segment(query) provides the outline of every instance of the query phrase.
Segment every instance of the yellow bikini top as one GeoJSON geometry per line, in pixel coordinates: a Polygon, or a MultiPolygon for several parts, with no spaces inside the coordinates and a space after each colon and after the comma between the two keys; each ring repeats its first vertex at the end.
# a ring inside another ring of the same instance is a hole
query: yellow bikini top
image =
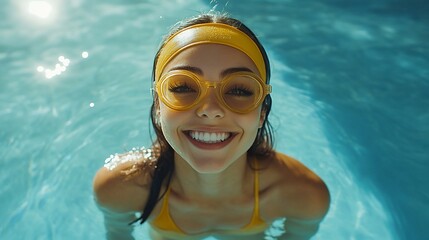
{"type": "MultiPolygon", "coordinates": [[[[182,238],[188,235],[177,226],[171,217],[169,212],[168,199],[170,191],[170,187],[169,187],[164,197],[161,210],[159,215],[150,223],[158,232],[164,236],[171,238],[182,238]]],[[[236,230],[223,232],[224,234],[233,235],[249,235],[259,233],[263,231],[268,228],[268,224],[261,219],[259,213],[259,175],[257,169],[254,172],[254,209],[252,217],[249,223],[245,226],[240,229],[236,230]]]]}

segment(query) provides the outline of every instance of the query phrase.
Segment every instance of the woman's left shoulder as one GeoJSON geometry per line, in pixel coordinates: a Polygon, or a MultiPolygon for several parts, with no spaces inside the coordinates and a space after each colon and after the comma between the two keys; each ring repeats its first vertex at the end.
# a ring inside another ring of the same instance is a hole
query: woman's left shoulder
{"type": "Polygon", "coordinates": [[[276,199],[283,204],[287,203],[286,207],[281,209],[284,213],[284,214],[294,218],[311,219],[323,218],[323,217],[328,211],[330,203],[330,195],[327,186],[321,177],[304,165],[304,164],[290,156],[279,152],[275,152],[264,175],[272,179],[267,183],[271,183],[270,187],[275,193],[276,199]]]}

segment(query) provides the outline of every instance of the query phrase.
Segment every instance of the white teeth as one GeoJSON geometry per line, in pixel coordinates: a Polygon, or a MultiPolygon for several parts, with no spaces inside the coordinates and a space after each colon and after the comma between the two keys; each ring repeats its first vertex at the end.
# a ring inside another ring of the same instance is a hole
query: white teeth
{"type": "Polygon", "coordinates": [[[189,135],[195,140],[207,143],[215,143],[224,141],[228,138],[229,138],[231,134],[227,132],[217,133],[203,132],[193,131],[189,131],[189,135]]]}

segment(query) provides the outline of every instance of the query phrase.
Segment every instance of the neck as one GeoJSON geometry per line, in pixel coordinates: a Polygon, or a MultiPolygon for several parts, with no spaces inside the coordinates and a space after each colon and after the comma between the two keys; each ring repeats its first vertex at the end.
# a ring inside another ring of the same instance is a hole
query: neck
{"type": "Polygon", "coordinates": [[[242,156],[224,170],[216,173],[199,173],[189,165],[186,161],[176,154],[175,159],[175,172],[173,175],[172,188],[183,194],[184,197],[200,198],[222,198],[240,195],[243,191],[247,191],[248,182],[254,178],[251,169],[247,163],[247,158],[246,153],[242,156]]]}

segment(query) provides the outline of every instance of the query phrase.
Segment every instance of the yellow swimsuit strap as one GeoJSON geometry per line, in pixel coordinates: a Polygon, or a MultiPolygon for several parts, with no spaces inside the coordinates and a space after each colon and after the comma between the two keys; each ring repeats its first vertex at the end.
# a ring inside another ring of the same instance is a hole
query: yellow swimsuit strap
{"type": "Polygon", "coordinates": [[[254,160],[256,170],[254,170],[254,209],[253,214],[251,220],[247,225],[240,229],[243,230],[249,230],[257,227],[261,227],[266,228],[267,224],[260,218],[259,209],[259,177],[258,162],[255,158],[255,162],[254,160]]]}
{"type": "Polygon", "coordinates": [[[171,188],[171,184],[167,190],[164,197],[161,211],[159,215],[157,217],[152,223],[153,225],[162,230],[171,231],[179,233],[185,234],[174,222],[171,218],[169,211],[168,201],[171,188]]]}

